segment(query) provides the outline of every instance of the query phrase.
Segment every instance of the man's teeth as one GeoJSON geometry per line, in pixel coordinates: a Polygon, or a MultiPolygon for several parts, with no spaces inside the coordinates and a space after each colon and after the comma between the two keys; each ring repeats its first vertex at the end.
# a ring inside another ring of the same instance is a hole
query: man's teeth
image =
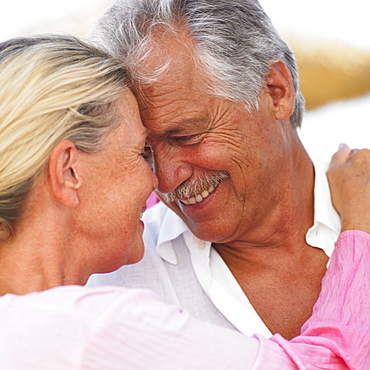
{"type": "Polygon", "coordinates": [[[182,203],[186,205],[192,205],[198,203],[199,203],[209,196],[209,194],[213,192],[218,185],[218,183],[217,183],[213,185],[212,185],[206,190],[205,190],[193,197],[187,199],[181,200],[182,203]]]}

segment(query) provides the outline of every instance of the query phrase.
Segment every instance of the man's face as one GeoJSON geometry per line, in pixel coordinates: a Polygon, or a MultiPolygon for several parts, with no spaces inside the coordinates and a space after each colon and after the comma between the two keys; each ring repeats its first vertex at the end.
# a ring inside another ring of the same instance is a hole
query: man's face
{"type": "MultiPolygon", "coordinates": [[[[158,44],[164,59],[171,58],[171,63],[167,72],[154,84],[143,88],[141,92],[146,98],[139,100],[140,113],[144,124],[149,131],[149,141],[155,153],[156,173],[159,179],[159,194],[166,204],[182,218],[196,236],[202,239],[222,243],[243,239],[247,235],[256,235],[276,209],[281,190],[278,184],[284,170],[284,131],[272,112],[270,95],[266,89],[261,95],[259,112],[248,112],[242,105],[224,99],[213,97],[207,91],[204,75],[195,65],[183,44],[172,38],[163,37],[158,44]]],[[[165,61],[156,56],[146,60],[145,68],[155,68],[165,61]]]]}

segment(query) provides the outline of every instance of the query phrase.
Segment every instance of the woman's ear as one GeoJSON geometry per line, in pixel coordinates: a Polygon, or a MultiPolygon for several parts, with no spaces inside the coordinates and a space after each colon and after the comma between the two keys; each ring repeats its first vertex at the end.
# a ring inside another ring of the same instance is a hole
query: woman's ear
{"type": "Polygon", "coordinates": [[[49,160],[48,172],[53,193],[56,199],[57,199],[68,207],[73,208],[79,204],[78,189],[81,185],[76,168],[79,156],[78,150],[73,142],[69,140],[63,140],[57,144],[53,150],[49,160]]]}
{"type": "Polygon", "coordinates": [[[265,79],[267,85],[268,93],[271,97],[272,107],[273,112],[277,120],[284,120],[289,118],[292,114],[294,110],[294,106],[295,94],[291,74],[288,68],[284,62],[278,59],[273,61],[270,65],[270,69],[265,79]]]}

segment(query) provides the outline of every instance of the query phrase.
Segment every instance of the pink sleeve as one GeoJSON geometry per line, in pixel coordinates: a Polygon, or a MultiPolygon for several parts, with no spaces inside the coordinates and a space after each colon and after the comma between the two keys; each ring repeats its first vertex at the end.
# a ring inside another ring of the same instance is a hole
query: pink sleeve
{"type": "Polygon", "coordinates": [[[342,233],[337,242],[335,251],[330,262],[330,273],[326,274],[323,280],[322,290],[318,300],[314,307],[312,317],[302,326],[301,335],[289,342],[278,335],[274,336],[273,340],[280,344],[296,364],[302,369],[349,369],[364,370],[370,369],[370,296],[369,292],[370,272],[370,235],[364,232],[351,230],[342,233]]]}

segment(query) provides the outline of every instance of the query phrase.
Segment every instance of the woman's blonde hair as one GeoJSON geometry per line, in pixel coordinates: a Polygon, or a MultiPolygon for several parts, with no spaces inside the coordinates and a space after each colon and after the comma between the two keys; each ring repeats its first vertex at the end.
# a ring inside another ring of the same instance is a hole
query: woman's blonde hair
{"type": "Polygon", "coordinates": [[[13,39],[0,44],[0,222],[0,229],[7,238],[14,235],[16,222],[21,215],[26,198],[36,178],[47,165],[53,148],[63,139],[69,139],[81,150],[87,152],[95,152],[99,150],[107,133],[116,126],[117,120],[109,106],[127,87],[127,73],[120,60],[113,58],[104,52],[81,40],[71,36],[49,35],[40,35],[32,37],[13,39]]]}

